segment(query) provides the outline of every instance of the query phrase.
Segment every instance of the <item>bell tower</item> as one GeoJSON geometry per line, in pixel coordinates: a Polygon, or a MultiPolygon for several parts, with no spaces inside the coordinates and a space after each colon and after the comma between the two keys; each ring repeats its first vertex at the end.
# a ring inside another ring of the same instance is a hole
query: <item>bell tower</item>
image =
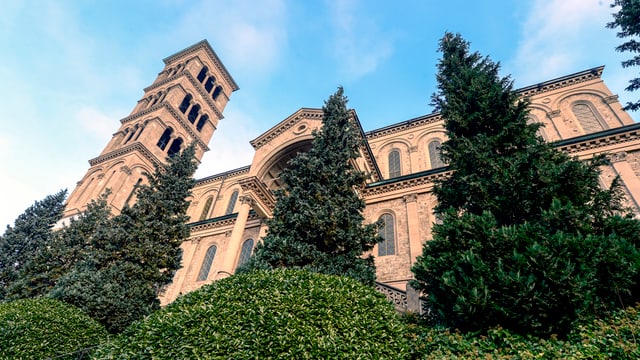
{"type": "Polygon", "coordinates": [[[73,216],[82,211],[91,200],[97,198],[108,189],[112,190],[108,200],[113,213],[118,214],[124,206],[132,200],[136,186],[146,181],[143,172],[153,172],[155,164],[163,163],[168,156],[178,152],[192,142],[196,142],[196,159],[200,161],[219,122],[223,118],[222,114],[231,94],[239,88],[206,39],[164,59],[165,66],[153,83],[144,89],[144,95],[128,116],[120,120],[120,126],[99,156],[89,160],[90,167],[67,200],[65,219],[73,216]]]}

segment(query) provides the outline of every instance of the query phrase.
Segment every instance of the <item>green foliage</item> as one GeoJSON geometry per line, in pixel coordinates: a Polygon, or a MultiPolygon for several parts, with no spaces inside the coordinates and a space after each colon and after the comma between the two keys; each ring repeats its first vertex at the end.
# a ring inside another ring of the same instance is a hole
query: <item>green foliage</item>
{"type": "Polygon", "coordinates": [[[259,358],[322,359],[338,358],[401,359],[408,355],[406,328],[395,313],[392,305],[373,289],[349,278],[319,274],[306,271],[282,269],[273,271],[238,274],[203,287],[182,297],[146,319],[131,326],[114,342],[103,346],[95,354],[95,359],[119,359],[142,358],[167,359],[185,358],[200,359],[255,359],[259,358]]]}
{"type": "Polygon", "coordinates": [[[433,228],[434,239],[427,242],[412,269],[416,278],[414,286],[425,293],[437,322],[471,332],[498,326],[523,334],[566,336],[572,324],[579,319],[590,318],[611,308],[633,304],[640,299],[640,224],[629,216],[622,216],[621,193],[615,181],[610,190],[601,190],[598,183],[598,167],[607,163],[603,157],[581,162],[555,150],[535,134],[539,125],[527,124],[526,102],[519,100],[510,80],[498,76],[499,65],[475,53],[469,53],[469,44],[458,35],[446,34],[439,46],[443,53],[438,75],[439,92],[433,96],[435,105],[442,111],[449,140],[442,145],[442,153],[453,174],[437,183],[434,192],[440,202],[436,210],[442,221],[433,228]]]}
{"type": "Polygon", "coordinates": [[[567,340],[560,340],[554,337],[547,339],[530,336],[522,336],[501,328],[493,328],[482,334],[472,333],[463,333],[440,327],[433,328],[413,327],[415,334],[415,347],[416,357],[422,359],[568,359],[640,359],[640,320],[639,309],[636,307],[616,312],[612,317],[606,320],[598,320],[585,325],[580,325],[573,330],[567,340]]]}
{"type": "Polygon", "coordinates": [[[180,243],[189,236],[186,212],[190,202],[184,200],[189,196],[194,183],[192,176],[197,166],[194,157],[194,147],[190,146],[181,153],[169,158],[166,166],[157,165],[154,174],[147,174],[149,183],[138,188],[136,203],[130,207],[125,207],[120,214],[108,220],[100,220],[97,227],[88,229],[93,231],[88,234],[81,230],[68,232],[74,243],[84,238],[82,256],[65,275],[61,277],[50,295],[79,307],[93,318],[101,322],[111,332],[118,333],[132,322],[141,318],[159,307],[157,296],[162,287],[170,283],[175,272],[180,266],[181,254],[180,243]]]}
{"type": "MultiPolygon", "coordinates": [[[[640,41],[637,40],[640,35],[640,2],[637,0],[614,0],[610,7],[620,7],[617,13],[613,14],[614,21],[607,24],[607,27],[612,29],[619,28],[617,35],[620,38],[631,38],[615,48],[617,52],[630,52],[635,55],[630,59],[622,62],[624,68],[640,65],[640,41]]],[[[635,91],[640,89],[640,78],[635,78],[629,81],[629,86],[624,90],[631,91],[635,91]]],[[[636,110],[640,109],[640,100],[635,102],[628,102],[624,109],[627,110],[636,110]]]]}
{"type": "Polygon", "coordinates": [[[0,302],[8,296],[7,289],[14,286],[16,282],[22,278],[21,274],[34,258],[45,252],[53,236],[52,228],[62,217],[64,209],[64,202],[67,191],[63,190],[53,195],[49,195],[41,201],[37,201],[16,219],[13,226],[8,226],[5,232],[0,238],[0,302]]]}
{"type": "Polygon", "coordinates": [[[71,220],[70,224],[52,233],[46,248],[36,254],[28,261],[20,272],[16,281],[7,288],[7,299],[33,298],[48,294],[55,286],[60,278],[71,270],[79,260],[87,257],[91,248],[86,246],[99,228],[108,229],[110,210],[106,200],[109,193],[107,192],[97,200],[93,200],[87,205],[87,209],[71,220]]]}
{"type": "Polygon", "coordinates": [[[26,299],[0,304],[0,359],[40,359],[53,358],[62,360],[67,359],[85,359],[96,346],[107,338],[107,332],[101,325],[73,306],[55,300],[44,298],[37,299],[26,299]]]}
{"type": "Polygon", "coordinates": [[[323,110],[323,125],[320,131],[315,132],[312,148],[306,153],[300,153],[289,162],[289,167],[281,172],[280,177],[285,187],[277,192],[277,201],[272,219],[267,222],[269,228],[267,236],[257,245],[252,258],[237,271],[244,272],[259,269],[288,268],[302,268],[321,273],[350,276],[367,284],[373,284],[375,277],[375,268],[372,256],[361,257],[379,241],[375,225],[364,225],[362,212],[366,205],[354,190],[363,186],[366,175],[354,168],[353,163],[359,155],[359,148],[363,140],[346,107],[347,100],[340,87],[325,103],[323,110]]]}

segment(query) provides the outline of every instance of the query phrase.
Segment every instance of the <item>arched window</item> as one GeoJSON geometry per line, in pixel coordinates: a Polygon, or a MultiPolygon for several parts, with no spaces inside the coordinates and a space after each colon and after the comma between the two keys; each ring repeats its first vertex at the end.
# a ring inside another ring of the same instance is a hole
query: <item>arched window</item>
{"type": "Polygon", "coordinates": [[[389,178],[392,178],[397,177],[401,175],[401,170],[400,153],[399,151],[394,149],[390,152],[388,156],[388,160],[389,178]]]}
{"type": "Polygon", "coordinates": [[[205,66],[203,66],[203,67],[199,73],[197,77],[198,81],[202,83],[206,77],[208,70],[209,69],[205,66]]]}
{"type": "Polygon", "coordinates": [[[181,149],[182,143],[183,145],[183,140],[180,138],[176,138],[172,143],[168,151],[168,156],[174,156],[174,155],[179,153],[181,149]]]}
{"type": "Polygon", "coordinates": [[[575,116],[581,125],[586,134],[588,134],[604,130],[605,129],[602,123],[598,119],[589,105],[583,103],[579,103],[572,106],[572,110],[575,116]]]}
{"type": "Polygon", "coordinates": [[[237,191],[236,189],[232,194],[229,200],[228,205],[226,210],[225,215],[231,214],[233,211],[235,207],[239,193],[238,189],[237,191]]]}
{"type": "Polygon", "coordinates": [[[201,221],[207,219],[212,204],[213,198],[213,196],[209,196],[206,201],[204,206],[199,220],[201,221]]]}
{"type": "Polygon", "coordinates": [[[205,114],[203,114],[200,118],[198,122],[196,127],[197,131],[201,131],[203,127],[206,123],[208,120],[208,116],[205,114]]]}
{"type": "Polygon", "coordinates": [[[200,109],[200,105],[197,104],[193,106],[188,115],[188,120],[193,124],[198,116],[200,109]]]}
{"type": "Polygon", "coordinates": [[[394,218],[391,214],[385,213],[380,217],[378,225],[378,232],[379,236],[383,239],[378,245],[378,256],[395,255],[395,239],[394,218]]]}
{"type": "Polygon", "coordinates": [[[137,141],[140,136],[144,130],[145,128],[145,124],[143,124],[140,128],[140,129],[134,139],[134,141],[137,141]]]}
{"type": "Polygon", "coordinates": [[[217,100],[222,90],[222,88],[221,86],[217,86],[214,91],[212,95],[213,100],[217,100]]]}
{"type": "Polygon", "coordinates": [[[133,129],[129,132],[123,144],[126,144],[132,137],[138,129],[139,127],[139,125],[135,125],[133,129]]]}
{"type": "Polygon", "coordinates": [[[253,250],[254,240],[252,239],[248,239],[243,243],[240,254],[238,262],[238,267],[242,265],[247,261],[248,261],[251,256],[252,250],[253,250]]]}
{"type": "Polygon", "coordinates": [[[167,128],[163,133],[157,144],[157,145],[161,150],[165,150],[165,149],[168,144],[170,139],[173,132],[173,128],[167,128]]]}
{"type": "Polygon", "coordinates": [[[445,166],[445,165],[441,158],[441,149],[440,151],[441,144],[440,140],[435,139],[428,143],[428,148],[429,156],[431,167],[432,169],[439,168],[445,166]]]}
{"type": "Polygon", "coordinates": [[[211,245],[207,250],[199,272],[197,279],[197,281],[203,281],[207,280],[217,249],[216,245],[211,245]]]}
{"type": "Polygon", "coordinates": [[[179,109],[182,113],[186,113],[186,112],[190,105],[192,98],[193,97],[189,94],[187,94],[183,100],[179,107],[179,109]]]}
{"type": "Polygon", "coordinates": [[[213,76],[210,76],[207,80],[204,86],[207,93],[210,93],[214,85],[215,79],[213,76]]]}

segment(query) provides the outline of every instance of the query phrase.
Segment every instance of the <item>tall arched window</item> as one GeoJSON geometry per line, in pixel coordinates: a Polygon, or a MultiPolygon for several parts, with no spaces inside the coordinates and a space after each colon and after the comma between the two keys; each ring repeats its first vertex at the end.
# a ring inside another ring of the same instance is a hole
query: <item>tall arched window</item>
{"type": "Polygon", "coordinates": [[[579,103],[572,106],[572,110],[575,116],[581,125],[586,134],[588,134],[604,130],[605,129],[602,123],[598,119],[589,105],[583,103],[579,103]]]}
{"type": "Polygon", "coordinates": [[[242,265],[247,261],[248,261],[251,255],[253,249],[254,241],[253,239],[248,239],[243,243],[240,254],[238,262],[238,267],[242,265]]]}
{"type": "Polygon", "coordinates": [[[388,156],[388,160],[389,178],[392,178],[397,177],[401,175],[401,171],[400,152],[395,149],[390,152],[388,156]]]}
{"type": "Polygon", "coordinates": [[[207,93],[210,93],[214,85],[215,79],[213,76],[210,76],[207,80],[204,86],[207,93]]]}
{"type": "Polygon", "coordinates": [[[197,131],[201,131],[204,126],[208,120],[208,116],[206,114],[202,114],[196,126],[197,131]]]}
{"type": "Polygon", "coordinates": [[[217,86],[214,91],[212,95],[213,100],[217,100],[222,90],[222,88],[221,86],[217,86]]]}
{"type": "Polygon", "coordinates": [[[180,103],[179,109],[182,113],[186,113],[186,112],[190,105],[192,99],[192,95],[188,94],[184,97],[184,98],[181,104],[180,103]]]}
{"type": "Polygon", "coordinates": [[[146,124],[143,124],[140,128],[140,129],[134,139],[134,141],[137,141],[140,136],[144,130],[146,124]]]}
{"type": "Polygon", "coordinates": [[[445,165],[441,158],[441,149],[440,151],[441,144],[440,140],[435,139],[428,143],[428,148],[429,156],[431,167],[432,169],[439,168],[445,166],[445,165]]]}
{"type": "Polygon", "coordinates": [[[197,104],[193,106],[188,115],[188,118],[189,122],[194,123],[199,114],[200,109],[200,105],[197,104]]]}
{"type": "Polygon", "coordinates": [[[379,236],[383,239],[378,245],[378,256],[395,255],[395,241],[394,216],[388,213],[386,213],[380,216],[378,227],[378,232],[379,236]]]}
{"type": "Polygon", "coordinates": [[[207,250],[199,272],[197,279],[197,281],[203,281],[207,280],[217,249],[216,245],[211,245],[207,250]]]}
{"type": "Polygon", "coordinates": [[[197,77],[198,81],[202,83],[206,77],[208,70],[209,69],[205,66],[203,66],[203,67],[199,73],[197,77]]]}
{"type": "Polygon", "coordinates": [[[126,144],[132,137],[138,129],[139,127],[140,126],[136,124],[132,130],[128,133],[127,137],[123,143],[124,144],[126,144]]]}
{"type": "Polygon", "coordinates": [[[209,196],[206,201],[204,206],[199,220],[201,221],[207,219],[212,204],[213,198],[213,196],[209,196]]]}
{"type": "Polygon", "coordinates": [[[168,151],[168,156],[173,156],[179,153],[181,149],[182,143],[183,145],[183,140],[180,138],[176,138],[172,143],[168,151]]]}
{"type": "Polygon", "coordinates": [[[163,133],[157,144],[157,145],[161,150],[165,150],[165,149],[168,144],[170,139],[173,132],[173,128],[167,128],[163,133]]]}
{"type": "Polygon", "coordinates": [[[232,194],[229,200],[228,205],[226,210],[225,215],[231,214],[233,211],[235,207],[239,193],[238,189],[237,191],[236,189],[232,194]]]}

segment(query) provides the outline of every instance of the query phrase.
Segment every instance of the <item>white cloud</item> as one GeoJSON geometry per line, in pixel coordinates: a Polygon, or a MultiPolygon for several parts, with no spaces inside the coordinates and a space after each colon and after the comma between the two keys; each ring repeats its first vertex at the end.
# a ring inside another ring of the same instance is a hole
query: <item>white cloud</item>
{"type": "Polygon", "coordinates": [[[332,11],[331,17],[334,29],[333,50],[335,58],[341,71],[347,76],[353,79],[357,79],[375,71],[381,63],[390,57],[393,52],[393,45],[391,39],[383,34],[375,22],[366,16],[358,16],[359,10],[355,0],[327,1],[327,5],[332,11]]]}
{"type": "Polygon", "coordinates": [[[75,114],[75,119],[78,126],[83,129],[89,134],[95,136],[96,140],[102,140],[105,144],[109,139],[116,130],[117,125],[118,125],[113,116],[110,116],[101,112],[97,109],[90,106],[85,105],[79,107],[75,114]]]}
{"type": "Polygon", "coordinates": [[[196,178],[201,178],[213,175],[251,164],[255,151],[249,142],[259,135],[258,131],[250,126],[251,122],[248,116],[244,113],[228,107],[225,111],[225,118],[219,122],[218,127],[211,140],[209,145],[210,151],[204,154],[202,161],[196,173],[196,178]]]}
{"type": "MultiPolygon", "coordinates": [[[[513,67],[520,85],[528,85],[534,82],[584,69],[579,67],[602,65],[603,61],[592,57],[594,47],[601,46],[604,38],[611,39],[610,30],[605,29],[605,25],[611,18],[611,11],[607,3],[600,0],[535,0],[528,12],[528,17],[524,23],[521,32],[523,39],[519,44],[513,67]]],[[[612,54],[614,49],[608,49],[612,54]]]]}

